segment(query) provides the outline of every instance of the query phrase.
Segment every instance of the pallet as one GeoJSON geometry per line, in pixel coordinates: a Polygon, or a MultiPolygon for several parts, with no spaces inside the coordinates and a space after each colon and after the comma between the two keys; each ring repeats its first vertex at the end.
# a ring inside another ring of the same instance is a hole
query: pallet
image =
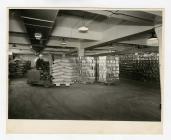
{"type": "Polygon", "coordinates": [[[69,86],[72,84],[70,83],[55,83],[55,85],[59,87],[60,86],[62,85],[69,86]]]}
{"type": "Polygon", "coordinates": [[[116,81],[112,81],[110,82],[108,81],[104,82],[104,84],[110,86],[111,85],[115,85],[119,84],[119,80],[114,80],[116,81]]]}

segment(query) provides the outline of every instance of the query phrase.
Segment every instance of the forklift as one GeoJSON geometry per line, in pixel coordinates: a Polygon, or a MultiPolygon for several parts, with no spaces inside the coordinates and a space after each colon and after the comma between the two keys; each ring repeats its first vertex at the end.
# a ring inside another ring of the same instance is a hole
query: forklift
{"type": "Polygon", "coordinates": [[[51,81],[51,77],[49,73],[49,71],[46,66],[45,64],[46,62],[42,59],[42,55],[40,54],[38,58],[36,58],[35,63],[35,67],[32,69],[28,71],[27,76],[27,83],[31,85],[42,86],[46,87],[47,88],[51,87],[52,86],[53,86],[51,81]]]}

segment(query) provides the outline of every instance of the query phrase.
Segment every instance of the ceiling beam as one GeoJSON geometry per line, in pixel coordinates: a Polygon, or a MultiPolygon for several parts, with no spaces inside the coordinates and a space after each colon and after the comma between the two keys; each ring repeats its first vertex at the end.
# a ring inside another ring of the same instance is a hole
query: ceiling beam
{"type": "Polygon", "coordinates": [[[71,50],[61,48],[59,49],[60,48],[56,49],[50,48],[45,48],[44,51],[58,51],[69,52],[71,50]]]}
{"type": "Polygon", "coordinates": [[[51,36],[63,37],[70,38],[80,39],[91,40],[97,41],[102,39],[102,33],[100,32],[89,31],[86,33],[81,33],[77,30],[79,29],[76,29],[65,27],[58,26],[54,28],[52,32],[51,36]]]}
{"type": "Polygon", "coordinates": [[[146,31],[150,31],[155,27],[151,26],[128,26],[118,25],[116,26],[115,26],[107,30],[103,33],[103,37],[104,36],[102,40],[95,42],[86,43],[88,42],[81,43],[81,47],[86,48],[84,49],[89,49],[94,48],[100,46],[104,46],[109,43],[116,42],[118,42],[119,39],[121,42],[121,39],[126,37],[141,33],[146,31]]]}
{"type": "Polygon", "coordinates": [[[61,44],[63,40],[62,40],[58,38],[59,39],[55,38],[50,38],[46,45],[47,46],[57,46],[66,47],[70,48],[68,47],[73,47],[77,48],[80,47],[80,41],[78,40],[73,40],[73,42],[70,38],[69,40],[65,39],[65,42],[68,44],[64,45],[61,44]]]}
{"type": "Polygon", "coordinates": [[[44,22],[54,23],[54,21],[47,20],[43,19],[30,17],[26,16],[21,16],[21,18],[34,20],[44,22]]]}
{"type": "MultiPolygon", "coordinates": [[[[20,47],[10,47],[9,50],[14,53],[21,54],[34,54],[35,52],[32,48],[20,47]]],[[[41,52],[44,53],[66,53],[70,51],[71,50],[61,49],[56,49],[46,48],[41,52]]]]}
{"type": "Polygon", "coordinates": [[[101,15],[104,16],[111,18],[116,18],[124,20],[129,21],[136,23],[140,23],[146,25],[152,25],[153,23],[153,19],[151,17],[153,16],[149,17],[147,16],[150,16],[146,13],[145,12],[143,18],[142,16],[142,12],[140,11],[127,11],[121,10],[123,11],[118,10],[114,11],[110,10],[89,10],[88,12],[95,14],[101,15]]]}
{"type": "Polygon", "coordinates": [[[20,35],[27,36],[29,35],[25,32],[12,31],[9,31],[9,36],[10,34],[13,35],[20,35]]]}
{"type": "MultiPolygon", "coordinates": [[[[72,47],[58,46],[47,46],[45,47],[50,48],[58,50],[59,49],[72,50],[76,49],[76,47],[72,47]]],[[[9,45],[13,45],[13,44],[17,45],[21,47],[23,46],[27,46],[31,47],[32,45],[32,44],[18,43],[16,43],[10,42],[9,45]]]]}
{"type": "Polygon", "coordinates": [[[49,45],[45,47],[49,48],[60,49],[60,48],[65,49],[76,49],[76,47],[72,47],[62,46],[49,46],[49,45]]]}
{"type": "Polygon", "coordinates": [[[43,28],[47,28],[51,29],[53,27],[49,26],[44,26],[40,25],[32,24],[25,23],[25,25],[30,26],[43,28]]]}
{"type": "Polygon", "coordinates": [[[26,46],[31,46],[31,44],[21,43],[19,43],[9,42],[9,44],[21,45],[26,46]]]}
{"type": "Polygon", "coordinates": [[[162,17],[162,10],[156,10],[154,11],[144,11],[144,12],[152,14],[158,16],[162,17]]]}
{"type": "MultiPolygon", "coordinates": [[[[32,46],[30,45],[26,45],[28,46],[21,44],[23,45],[19,44],[16,45],[15,43],[15,45],[17,46],[13,47],[13,44],[10,44],[9,49],[13,49],[17,50],[15,49],[22,50],[28,50],[32,49],[32,46]]],[[[62,48],[63,47],[59,48],[53,48],[47,47],[43,50],[48,51],[63,51],[67,52],[72,50],[75,51],[75,49],[71,48],[70,49],[62,48]]]]}
{"type": "Polygon", "coordinates": [[[147,42],[148,38],[141,38],[141,39],[127,40],[119,42],[120,43],[134,45],[138,45],[149,46],[150,47],[147,42]]]}
{"type": "Polygon", "coordinates": [[[78,52],[78,50],[72,50],[74,51],[70,51],[64,54],[69,55],[74,54],[78,52]]]}

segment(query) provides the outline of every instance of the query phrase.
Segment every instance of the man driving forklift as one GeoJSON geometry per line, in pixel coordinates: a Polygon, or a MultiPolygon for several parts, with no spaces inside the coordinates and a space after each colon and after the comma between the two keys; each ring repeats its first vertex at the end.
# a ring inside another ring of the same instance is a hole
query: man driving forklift
{"type": "Polygon", "coordinates": [[[35,68],[38,70],[43,70],[44,60],[43,61],[43,56],[44,55],[40,54],[39,55],[35,60],[35,68]]]}
{"type": "Polygon", "coordinates": [[[35,85],[42,85],[46,87],[49,87],[50,85],[50,81],[49,79],[44,77],[45,69],[44,65],[45,61],[43,60],[43,56],[44,55],[40,54],[39,55],[35,60],[34,68],[28,72],[28,78],[27,82],[30,84],[35,85]]]}

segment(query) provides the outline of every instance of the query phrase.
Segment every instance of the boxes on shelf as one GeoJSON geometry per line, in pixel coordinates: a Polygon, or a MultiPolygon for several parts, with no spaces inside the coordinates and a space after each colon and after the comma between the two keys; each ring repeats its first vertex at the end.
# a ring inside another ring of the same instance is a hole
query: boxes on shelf
{"type": "Polygon", "coordinates": [[[160,81],[159,60],[159,54],[157,53],[142,53],[140,54],[132,54],[120,56],[120,70],[121,76],[133,79],[145,81],[160,81]]]}

